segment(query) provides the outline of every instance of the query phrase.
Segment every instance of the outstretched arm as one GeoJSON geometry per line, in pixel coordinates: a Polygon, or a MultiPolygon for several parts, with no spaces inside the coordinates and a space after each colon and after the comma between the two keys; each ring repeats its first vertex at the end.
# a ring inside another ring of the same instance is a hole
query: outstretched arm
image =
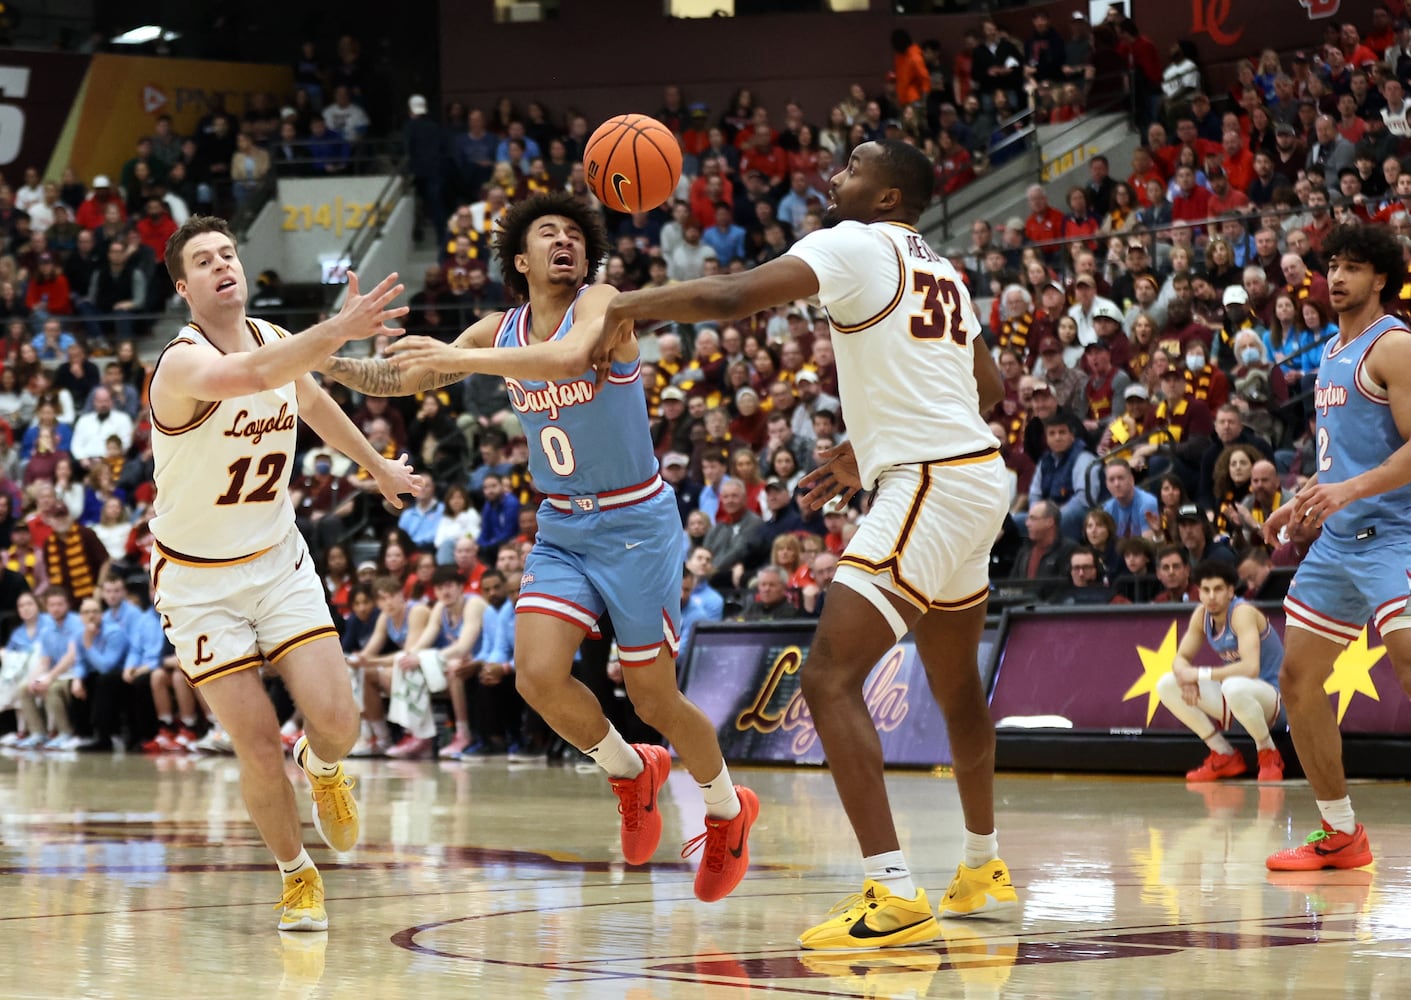
{"type": "Polygon", "coordinates": [[[392,460],[386,459],[373,448],[366,438],[321,387],[310,376],[304,375],[297,384],[300,415],[322,440],[371,473],[385,499],[398,508],[403,507],[402,494],[414,494],[420,487],[423,477],[413,474],[405,456],[392,460]]]}
{"type": "MultiPolygon", "coordinates": [[[[352,358],[331,355],[314,370],[355,391],[372,396],[402,396],[431,391],[458,382],[474,372],[470,367],[441,371],[433,370],[421,365],[398,366],[391,358],[352,358]]],[[[501,321],[502,313],[494,313],[484,317],[465,330],[449,347],[455,348],[488,347],[501,321]]]]}
{"type": "MultiPolygon", "coordinates": [[[[387,351],[397,365],[412,370],[446,371],[467,369],[474,372],[520,379],[568,379],[578,377],[593,367],[593,359],[604,332],[604,311],[620,294],[611,286],[597,285],[583,293],[574,308],[574,324],[563,338],[508,348],[477,345],[466,351],[425,337],[405,338],[390,346],[387,351]]],[[[614,360],[627,361],[637,357],[637,347],[628,330],[628,337],[614,345],[614,360]]]]}
{"type": "Polygon", "coordinates": [[[736,274],[714,275],[657,288],[643,289],[621,294],[609,304],[604,324],[611,329],[626,320],[651,319],[690,322],[736,319],[782,303],[814,297],[819,292],[819,281],[813,269],[799,257],[785,255],[753,269],[736,274]]]}

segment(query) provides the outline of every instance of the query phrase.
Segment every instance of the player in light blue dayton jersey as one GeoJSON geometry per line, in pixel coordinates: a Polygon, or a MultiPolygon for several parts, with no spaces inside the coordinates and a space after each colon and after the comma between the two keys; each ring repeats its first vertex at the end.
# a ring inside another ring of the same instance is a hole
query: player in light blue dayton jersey
{"type": "Polygon", "coordinates": [[[662,746],[628,745],[603,714],[593,693],[570,674],[577,646],[605,612],[612,618],[629,697],[642,719],[664,735],[705,792],[706,832],[696,840],[705,847],[694,890],[706,902],[724,897],[739,883],[749,863],[745,837],[759,810],[754,793],[731,782],[710,720],[677,689],[675,665],[680,621],[680,521],[674,494],[660,478],[649,433],[636,339],[627,335],[596,370],[591,357],[601,338],[606,304],[618,294],[611,286],[590,284],[609,245],[597,213],[567,193],[532,197],[506,213],[495,247],[509,289],[527,299],[523,306],[479,320],[450,346],[427,338],[406,338],[391,348],[392,362],[331,362],[324,369],[355,389],[370,385],[388,394],[424,388],[477,372],[501,375],[528,437],[535,487],[548,495],[538,514],[538,535],[526,562],[516,610],[515,669],[517,689],[553,729],[604,767],[619,798],[624,856],[633,865],[649,861],[662,833],[657,795],[671,769],[670,757],[662,746]]]}
{"type": "Polygon", "coordinates": [[[1286,599],[1286,649],[1280,684],[1295,745],[1322,814],[1323,825],[1300,846],[1275,853],[1266,862],[1273,871],[1362,867],[1374,859],[1364,830],[1354,817],[1341,762],[1339,729],[1324,687],[1340,652],[1373,620],[1403,689],[1411,694],[1411,614],[1407,614],[1411,579],[1411,329],[1386,311],[1396,301],[1408,274],[1399,243],[1382,225],[1353,225],[1335,228],[1324,241],[1331,305],[1338,316],[1339,334],[1325,346],[1315,389],[1317,471],[1310,485],[1266,520],[1265,535],[1272,543],[1295,518],[1308,527],[1323,529],[1299,567],[1286,599]]]}

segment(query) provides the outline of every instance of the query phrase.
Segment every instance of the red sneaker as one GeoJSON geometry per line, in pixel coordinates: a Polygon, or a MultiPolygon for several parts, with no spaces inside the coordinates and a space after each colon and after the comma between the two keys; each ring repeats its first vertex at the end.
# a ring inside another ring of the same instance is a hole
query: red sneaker
{"type": "Polygon", "coordinates": [[[663,747],[644,744],[632,744],[633,748],[644,761],[644,770],[634,778],[611,778],[610,783],[619,800],[618,810],[621,815],[621,839],[624,856],[628,864],[641,865],[649,861],[658,846],[662,831],[662,820],[657,804],[657,797],[671,770],[670,754],[663,747]]]}
{"type": "Polygon", "coordinates": [[[182,751],[184,747],[176,741],[174,731],[165,727],[161,727],[155,736],[142,744],[143,753],[161,753],[182,751]]]}
{"type": "Polygon", "coordinates": [[[1359,823],[1351,835],[1335,830],[1324,821],[1321,828],[1309,836],[1302,845],[1275,852],[1265,862],[1270,871],[1313,871],[1325,869],[1355,869],[1371,864],[1374,859],[1363,826],[1359,823]]]}
{"type": "Polygon", "coordinates": [[[1258,755],[1258,783],[1270,783],[1282,781],[1284,773],[1284,762],[1279,752],[1275,747],[1267,750],[1259,750],[1258,755]]]}
{"type": "Polygon", "coordinates": [[[1237,751],[1230,754],[1220,754],[1212,751],[1201,766],[1188,772],[1185,779],[1189,782],[1208,782],[1240,775],[1246,772],[1248,766],[1242,756],[1237,751]]]}
{"type": "Polygon", "coordinates": [[[749,866],[748,834],[759,813],[758,797],[749,789],[736,784],[735,788],[742,809],[736,817],[727,820],[706,817],[706,831],[685,844],[681,857],[686,858],[704,844],[704,853],[695,879],[694,888],[697,898],[705,902],[713,902],[724,898],[739,884],[749,866]]]}

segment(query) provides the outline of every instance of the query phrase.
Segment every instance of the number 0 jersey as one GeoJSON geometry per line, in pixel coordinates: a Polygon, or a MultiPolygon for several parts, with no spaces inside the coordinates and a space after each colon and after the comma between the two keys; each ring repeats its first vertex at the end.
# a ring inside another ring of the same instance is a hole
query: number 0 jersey
{"type": "Polygon", "coordinates": [[[805,236],[787,252],[809,264],[820,282],[818,297],[832,325],[840,398],[864,486],[871,488],[886,467],[950,459],[992,449],[999,445],[979,413],[978,392],[973,372],[973,352],[980,329],[969,294],[951,264],[934,251],[914,228],[898,222],[862,223],[848,220],[805,236]]]}
{"type": "MultiPolygon", "coordinates": [[[[529,447],[529,462],[535,488],[551,496],[587,496],[660,488],[657,460],[652,446],[644,395],[640,380],[640,361],[613,364],[609,378],[598,388],[592,370],[566,381],[505,379],[510,404],[519,416],[529,447]]],[[[495,338],[496,347],[527,347],[532,326],[528,303],[505,312],[495,338]]],[[[576,302],[568,308],[552,339],[562,338],[572,325],[576,302]]]]}
{"type": "MultiPolygon", "coordinates": [[[[219,401],[184,425],[171,427],[161,421],[174,415],[152,413],[156,495],[151,529],[155,539],[168,556],[199,562],[235,560],[261,551],[279,543],[295,525],[288,487],[295,445],[298,409],[295,382],[274,389],[219,401]]],[[[258,345],[290,335],[265,321],[246,319],[258,345]]],[[[211,344],[196,324],[189,324],[163,349],[163,354],[178,344],[211,344]]],[[[162,362],[159,356],[153,376],[162,362]]]]}

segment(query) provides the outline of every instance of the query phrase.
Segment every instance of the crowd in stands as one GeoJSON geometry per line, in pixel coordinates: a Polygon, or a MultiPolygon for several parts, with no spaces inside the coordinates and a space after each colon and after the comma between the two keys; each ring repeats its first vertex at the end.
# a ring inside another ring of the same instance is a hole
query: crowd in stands
{"type": "MultiPolygon", "coordinates": [[[[1273,599],[1312,539],[1301,533],[1269,552],[1259,526],[1309,476],[1316,461],[1307,396],[1324,340],[1334,333],[1319,246],[1337,220],[1387,223],[1411,252],[1411,172],[1403,173],[1411,28],[1379,14],[1368,40],[1344,23],[1312,52],[1266,56],[1228,93],[1210,93],[1182,49],[1172,50],[1170,86],[1136,87],[1153,119],[1130,165],[1095,158],[1060,210],[1035,186],[1027,219],[973,222],[970,245],[949,255],[976,300],[1006,383],[1006,398],[988,415],[1014,478],[1012,513],[991,558],[997,597],[1060,603],[1191,602],[1190,567],[1211,556],[1235,563],[1251,597],[1273,599]]],[[[25,303],[87,244],[104,247],[92,226],[74,226],[72,247],[33,242],[63,218],[27,233],[11,211],[0,311],[9,309],[0,384],[0,532],[5,549],[0,608],[19,617],[10,650],[34,653],[15,743],[106,748],[114,736],[157,751],[194,745],[208,721],[144,605],[151,487],[150,417],[134,342],[72,313],[25,303]]],[[[404,512],[385,507],[368,475],[303,431],[291,498],[338,617],[367,718],[358,752],[419,758],[435,751],[434,693],[448,691],[455,733],[442,755],[541,751],[548,737],[513,692],[513,610],[541,499],[528,469],[529,450],[498,378],[476,375],[444,390],[389,401],[328,388],[382,454],[407,453],[430,482],[404,512]]],[[[820,614],[838,557],[867,511],[867,498],[805,512],[798,481],[846,432],[827,316],[799,301],[740,320],[639,331],[655,453],[681,512],[683,641],[701,620],[803,620],[820,614]]],[[[943,74],[934,48],[896,34],[894,74],[875,95],[855,86],[818,127],[792,102],[777,116],[740,89],[719,116],[668,86],[657,116],[681,135],[686,166],[678,196],[657,212],[603,216],[616,242],[599,278],[623,290],[758,266],[821,224],[829,175],[858,141],[892,135],[938,151],[968,144],[951,114],[1000,114],[1011,97],[1104,80],[1106,43],[1069,47],[1039,15],[1017,59],[989,29],[943,74]]],[[[507,302],[490,239],[507,206],[537,191],[568,189],[593,206],[580,161],[588,120],[503,101],[490,110],[452,105],[442,123],[413,95],[405,134],[424,219],[442,250],[412,300],[411,329],[446,338],[507,302]]],[[[92,275],[129,267],[131,246],[154,250],[117,215],[107,261],[94,260],[92,275]]],[[[1111,31],[1134,64],[1135,25],[1122,20],[1111,31]]],[[[608,679],[608,641],[584,649],[608,679]]],[[[57,206],[45,188],[27,175],[24,194],[57,206]]],[[[122,209],[110,186],[95,226],[122,209]]],[[[331,109],[355,91],[334,82],[331,109]]]]}

